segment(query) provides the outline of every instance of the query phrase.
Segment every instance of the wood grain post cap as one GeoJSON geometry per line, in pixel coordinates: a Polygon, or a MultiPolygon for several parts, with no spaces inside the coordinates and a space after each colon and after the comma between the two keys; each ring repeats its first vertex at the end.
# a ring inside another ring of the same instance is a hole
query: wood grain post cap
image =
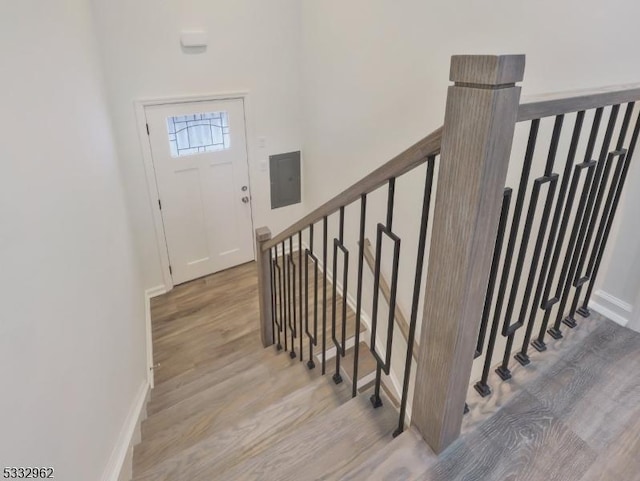
{"type": "Polygon", "coordinates": [[[455,55],[451,57],[450,76],[450,80],[458,84],[488,88],[494,88],[512,85],[523,80],[525,64],[525,55],[521,54],[517,55],[455,55]]]}
{"type": "Polygon", "coordinates": [[[262,242],[270,240],[272,236],[270,229],[267,227],[260,227],[255,230],[256,235],[256,239],[260,242],[262,242]]]}

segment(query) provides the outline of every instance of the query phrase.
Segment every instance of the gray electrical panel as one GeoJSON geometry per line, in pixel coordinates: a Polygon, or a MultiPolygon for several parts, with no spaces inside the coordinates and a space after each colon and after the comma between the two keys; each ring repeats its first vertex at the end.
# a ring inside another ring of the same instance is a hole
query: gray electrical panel
{"type": "Polygon", "coordinates": [[[301,178],[300,151],[273,155],[269,157],[270,180],[271,202],[271,208],[274,209],[301,202],[301,178]]]}

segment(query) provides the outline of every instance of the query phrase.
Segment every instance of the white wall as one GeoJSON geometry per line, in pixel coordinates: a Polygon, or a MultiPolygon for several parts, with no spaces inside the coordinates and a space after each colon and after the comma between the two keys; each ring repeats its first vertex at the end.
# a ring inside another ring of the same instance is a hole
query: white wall
{"type": "Polygon", "coordinates": [[[100,480],[132,404],[146,381],[143,292],[135,266],[132,242],[93,38],[90,12],[85,0],[22,0],[18,2],[3,2],[0,8],[0,55],[3,73],[0,77],[0,160],[3,170],[0,179],[0,301],[0,378],[3,386],[0,398],[0,456],[3,466],[53,466],[56,479],[67,481],[100,480]]]}
{"type": "Polygon", "coordinates": [[[163,284],[151,210],[157,208],[157,201],[148,197],[140,144],[135,121],[134,100],[156,98],[243,91],[249,91],[248,126],[248,141],[254,221],[254,227],[268,225],[275,234],[303,213],[301,204],[270,211],[268,171],[261,169],[261,162],[267,161],[270,154],[299,150],[301,146],[299,99],[299,49],[300,29],[299,2],[295,0],[233,0],[172,0],[160,2],[149,0],[93,0],[104,57],[106,76],[118,144],[142,267],[144,285],[148,288],[163,284]],[[209,46],[205,53],[196,54],[183,53],[180,44],[180,31],[204,28],[209,34],[209,46]],[[267,148],[258,148],[257,137],[266,137],[267,148]]]}
{"type": "Polygon", "coordinates": [[[303,1],[303,68],[304,144],[307,157],[307,200],[311,208],[442,124],[450,56],[459,53],[525,53],[527,57],[523,95],[632,82],[640,80],[640,64],[632,61],[638,36],[633,21],[640,12],[640,5],[622,0],[604,3],[595,1],[543,2],[512,2],[504,0],[481,2],[467,0],[459,2],[406,0],[391,2],[383,0],[342,2],[330,0],[322,2],[303,1]],[[615,22],[618,36],[600,27],[615,22]],[[337,179],[333,174],[332,168],[339,166],[341,174],[337,179]]]}

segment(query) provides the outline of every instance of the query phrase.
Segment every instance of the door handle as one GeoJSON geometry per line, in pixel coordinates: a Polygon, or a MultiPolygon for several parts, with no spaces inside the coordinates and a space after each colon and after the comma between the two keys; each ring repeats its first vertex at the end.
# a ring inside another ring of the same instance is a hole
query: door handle
{"type": "Polygon", "coordinates": [[[245,196],[241,198],[242,202],[246,204],[249,203],[249,197],[247,196],[245,196]]]}

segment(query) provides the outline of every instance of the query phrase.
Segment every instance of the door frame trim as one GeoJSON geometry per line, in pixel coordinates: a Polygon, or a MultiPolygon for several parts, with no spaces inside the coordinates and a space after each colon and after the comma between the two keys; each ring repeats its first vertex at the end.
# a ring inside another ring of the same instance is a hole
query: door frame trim
{"type": "MultiPolygon", "coordinates": [[[[249,121],[250,103],[248,90],[218,93],[212,94],[203,94],[140,99],[134,100],[134,107],[137,127],[145,173],[150,208],[152,213],[156,242],[159,254],[159,262],[166,291],[170,290],[175,286],[169,269],[169,261],[168,246],[166,241],[164,225],[158,202],[160,198],[155,172],[149,135],[147,135],[147,129],[146,108],[152,106],[178,104],[193,102],[202,102],[239,99],[243,100],[245,131],[245,144],[247,156],[249,191],[252,192],[251,177],[251,167],[249,143],[249,139],[253,130],[249,121]]],[[[252,226],[253,231],[253,196],[250,196],[250,203],[252,226]]]]}

